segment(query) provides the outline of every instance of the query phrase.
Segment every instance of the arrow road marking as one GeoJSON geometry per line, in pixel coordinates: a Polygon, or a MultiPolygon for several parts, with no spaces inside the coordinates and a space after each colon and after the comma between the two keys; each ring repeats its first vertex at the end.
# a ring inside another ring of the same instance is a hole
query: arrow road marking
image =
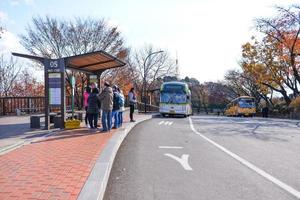
{"type": "Polygon", "coordinates": [[[187,154],[183,154],[180,159],[179,157],[167,153],[165,154],[164,155],[169,157],[179,162],[185,170],[190,171],[192,171],[193,170],[188,163],[188,161],[189,155],[187,154]]]}

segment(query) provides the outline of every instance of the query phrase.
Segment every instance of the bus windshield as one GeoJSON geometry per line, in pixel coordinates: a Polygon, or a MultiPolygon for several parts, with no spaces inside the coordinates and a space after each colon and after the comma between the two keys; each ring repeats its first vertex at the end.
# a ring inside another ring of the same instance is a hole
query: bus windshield
{"type": "Polygon", "coordinates": [[[254,100],[255,99],[245,98],[241,98],[243,99],[239,99],[239,107],[244,108],[251,108],[255,107],[254,100]]]}
{"type": "Polygon", "coordinates": [[[168,103],[179,104],[186,103],[187,101],[186,95],[183,93],[175,94],[177,93],[170,93],[162,92],[161,95],[161,100],[160,98],[161,103],[168,103]]]}
{"type": "Polygon", "coordinates": [[[180,93],[183,94],[185,90],[183,89],[185,89],[183,85],[176,85],[166,84],[168,85],[164,85],[162,91],[160,92],[165,93],[178,93],[176,94],[180,93]]]}

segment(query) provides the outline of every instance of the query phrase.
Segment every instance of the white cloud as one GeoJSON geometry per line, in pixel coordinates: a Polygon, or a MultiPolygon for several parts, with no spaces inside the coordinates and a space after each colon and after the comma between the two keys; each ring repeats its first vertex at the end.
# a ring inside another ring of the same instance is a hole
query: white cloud
{"type": "Polygon", "coordinates": [[[28,5],[34,5],[35,4],[34,0],[24,0],[24,2],[28,5]]]}
{"type": "Polygon", "coordinates": [[[203,81],[214,81],[223,79],[225,72],[230,69],[239,67],[238,62],[241,57],[241,48],[242,44],[250,40],[251,36],[255,33],[254,26],[254,19],[262,17],[274,16],[275,12],[274,5],[283,5],[279,0],[263,0],[241,1],[234,0],[222,1],[193,1],[173,4],[168,7],[167,16],[164,9],[156,10],[156,14],[146,18],[147,13],[144,14],[140,13],[141,19],[138,23],[143,20],[146,25],[142,26],[144,33],[138,38],[131,38],[130,42],[134,45],[142,44],[146,42],[155,44],[158,47],[168,47],[174,56],[177,51],[182,76],[191,76],[203,81]]]}
{"type": "Polygon", "coordinates": [[[35,1],[33,0],[10,0],[10,5],[14,6],[18,6],[22,4],[28,5],[32,6],[35,5],[35,1]]]}
{"type": "Polygon", "coordinates": [[[16,6],[20,4],[18,0],[11,0],[10,3],[12,6],[16,6]]]}
{"type": "Polygon", "coordinates": [[[8,16],[5,12],[1,11],[0,12],[0,22],[4,22],[9,20],[8,16]]]}
{"type": "Polygon", "coordinates": [[[117,21],[118,20],[113,19],[109,19],[108,22],[108,26],[111,27],[117,27],[120,32],[124,34],[128,33],[128,28],[117,21]]]}
{"type": "Polygon", "coordinates": [[[22,45],[20,44],[19,39],[17,36],[10,32],[9,31],[5,31],[1,36],[2,38],[0,40],[0,54],[3,54],[8,55],[12,53],[10,52],[19,52],[23,53],[26,52],[26,51],[22,45]]]}

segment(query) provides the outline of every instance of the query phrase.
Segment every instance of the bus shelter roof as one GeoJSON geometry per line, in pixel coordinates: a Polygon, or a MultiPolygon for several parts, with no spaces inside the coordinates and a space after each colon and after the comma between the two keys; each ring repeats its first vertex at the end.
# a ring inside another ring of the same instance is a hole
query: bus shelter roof
{"type": "Polygon", "coordinates": [[[103,51],[98,51],[96,52],[88,53],[80,55],[73,56],[65,58],[66,60],[66,68],[72,70],[76,70],[92,74],[98,74],[106,70],[106,69],[110,69],[124,66],[126,63],[115,57],[103,51]]]}
{"type": "MultiPolygon", "coordinates": [[[[126,63],[115,57],[103,51],[97,51],[95,52],[87,53],[79,55],[77,55],[69,57],[64,57],[66,70],[67,69],[79,71],[90,74],[99,74],[107,69],[110,69],[124,66],[126,63]]],[[[11,53],[15,56],[17,56],[31,59],[43,62],[43,60],[48,58],[46,58],[23,54],[15,53],[11,53]]]]}

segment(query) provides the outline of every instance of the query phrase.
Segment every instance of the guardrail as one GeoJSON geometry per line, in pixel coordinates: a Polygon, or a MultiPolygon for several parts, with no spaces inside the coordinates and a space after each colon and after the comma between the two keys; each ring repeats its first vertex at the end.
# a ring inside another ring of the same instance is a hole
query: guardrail
{"type": "MultiPolygon", "coordinates": [[[[152,105],[148,104],[146,104],[146,111],[149,112],[159,112],[159,106],[152,105]]],[[[145,104],[141,102],[137,102],[137,108],[139,112],[145,112],[145,104]]]]}

